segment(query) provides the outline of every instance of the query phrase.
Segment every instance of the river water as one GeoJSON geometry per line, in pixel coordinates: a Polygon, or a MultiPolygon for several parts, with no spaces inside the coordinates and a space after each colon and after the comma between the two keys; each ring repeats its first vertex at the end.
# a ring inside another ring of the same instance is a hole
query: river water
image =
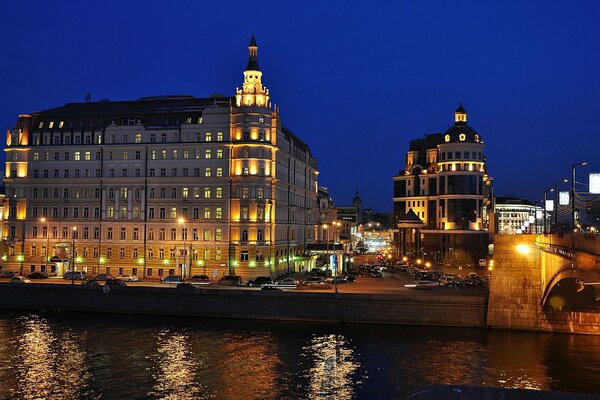
{"type": "Polygon", "coordinates": [[[153,317],[68,313],[1,313],[0,318],[0,398],[41,399],[397,399],[423,385],[436,384],[482,385],[509,388],[527,388],[594,393],[600,393],[600,337],[454,328],[335,324],[153,317]]]}

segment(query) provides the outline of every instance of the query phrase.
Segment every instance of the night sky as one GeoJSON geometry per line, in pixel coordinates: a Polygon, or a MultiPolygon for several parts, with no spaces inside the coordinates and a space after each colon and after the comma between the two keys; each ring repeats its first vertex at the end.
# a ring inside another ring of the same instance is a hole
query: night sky
{"type": "Polygon", "coordinates": [[[144,96],[186,93],[202,98],[218,92],[230,97],[241,84],[247,61],[247,46],[253,32],[256,36],[264,85],[270,89],[273,102],[280,107],[284,124],[309,145],[319,164],[321,186],[328,187],[337,205],[349,205],[358,187],[365,206],[381,212],[392,211],[392,176],[402,169],[409,142],[431,132],[444,132],[453,122],[453,113],[461,100],[468,113],[468,122],[484,139],[489,170],[497,195],[514,195],[538,202],[557,179],[570,178],[571,164],[588,160],[590,165],[578,169],[578,181],[587,181],[587,172],[600,172],[600,1],[419,1],[387,2],[321,1],[317,2],[157,1],[3,1],[0,6],[0,127],[13,127],[18,115],[80,101],[91,91],[92,99],[131,100],[144,96]]]}

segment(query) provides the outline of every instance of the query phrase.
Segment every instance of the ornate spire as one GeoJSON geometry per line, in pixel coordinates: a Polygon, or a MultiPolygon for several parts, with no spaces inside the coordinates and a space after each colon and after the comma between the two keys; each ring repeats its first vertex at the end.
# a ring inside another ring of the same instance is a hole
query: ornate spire
{"type": "Polygon", "coordinates": [[[249,50],[249,59],[248,64],[246,68],[246,71],[252,70],[253,71],[260,71],[260,69],[257,60],[258,47],[256,43],[254,35],[252,35],[252,39],[251,40],[248,48],[249,50]]]}
{"type": "Polygon", "coordinates": [[[249,50],[249,57],[248,64],[244,73],[244,81],[242,89],[236,88],[236,103],[238,107],[243,106],[249,106],[270,107],[269,102],[270,97],[268,89],[263,86],[261,81],[262,77],[262,73],[259,68],[257,60],[258,47],[254,35],[253,35],[248,48],[249,50]]]}

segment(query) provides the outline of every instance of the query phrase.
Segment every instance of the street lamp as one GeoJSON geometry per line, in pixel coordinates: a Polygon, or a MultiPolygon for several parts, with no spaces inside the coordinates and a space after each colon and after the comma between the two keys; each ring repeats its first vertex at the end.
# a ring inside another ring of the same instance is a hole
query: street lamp
{"type": "Polygon", "coordinates": [[[74,275],[75,269],[75,259],[76,255],[75,238],[77,232],[77,228],[75,225],[72,229],[72,240],[71,257],[70,262],[71,268],[71,282],[72,286],[74,283],[75,273],[74,275]]]}
{"type": "Polygon", "coordinates": [[[185,230],[185,219],[181,216],[178,220],[178,222],[182,228],[183,249],[183,257],[182,270],[181,272],[182,278],[185,278],[184,268],[186,268],[186,256],[187,250],[186,245],[187,233],[185,230]]]}
{"type": "Polygon", "coordinates": [[[559,198],[559,194],[558,187],[559,183],[567,183],[569,179],[563,179],[555,182],[555,191],[554,189],[555,195],[554,213],[555,227],[555,231],[558,231],[558,216],[559,198]]]}
{"type": "Polygon", "coordinates": [[[43,217],[39,219],[41,222],[46,224],[46,251],[44,263],[44,266],[46,270],[45,272],[48,273],[47,268],[47,264],[50,260],[49,245],[49,221],[44,217],[43,217]]]}
{"type": "Polygon", "coordinates": [[[547,224],[547,208],[546,204],[547,200],[547,193],[550,192],[554,192],[555,189],[551,188],[553,189],[551,189],[544,191],[544,208],[543,219],[544,217],[543,223],[544,221],[543,229],[543,233],[546,234],[547,234],[547,228],[546,230],[547,224]]]}
{"type": "Polygon", "coordinates": [[[574,232],[575,230],[575,201],[576,189],[575,184],[576,180],[575,171],[578,166],[584,166],[588,164],[587,161],[585,161],[580,163],[574,164],[572,166],[572,180],[571,189],[572,201],[571,199],[572,205],[572,217],[571,222],[572,222],[571,226],[574,232]]]}

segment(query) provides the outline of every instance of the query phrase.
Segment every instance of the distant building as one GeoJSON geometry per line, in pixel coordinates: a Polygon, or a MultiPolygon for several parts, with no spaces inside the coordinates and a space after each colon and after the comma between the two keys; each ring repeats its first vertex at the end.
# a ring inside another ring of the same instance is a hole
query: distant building
{"type": "Polygon", "coordinates": [[[135,274],[152,280],[171,275],[210,274],[214,277],[234,273],[247,277],[294,271],[304,263],[306,245],[313,240],[313,228],[317,222],[317,163],[308,146],[283,125],[278,108],[271,105],[269,90],[263,86],[257,59],[258,47],[253,37],[249,46],[249,57],[242,84],[233,98],[217,94],[203,99],[185,95],[148,97],[132,101],[109,101],[74,103],[20,116],[15,127],[7,132],[5,186],[9,204],[3,235],[8,238],[8,246],[3,255],[5,268],[19,272],[44,271],[61,275],[67,267],[92,273],[135,274]]]}
{"type": "Polygon", "coordinates": [[[425,257],[437,262],[449,262],[472,263],[486,255],[489,241],[489,197],[492,179],[487,175],[483,140],[477,131],[467,124],[467,113],[461,104],[454,114],[455,124],[444,133],[427,134],[423,139],[412,140],[405,158],[405,166],[394,179],[394,216],[397,224],[402,220],[405,225],[396,227],[396,241],[399,253],[402,248],[409,250],[412,257],[425,257]],[[413,213],[422,223],[422,229],[414,218],[413,213]],[[405,218],[408,213],[412,218],[405,218]]]}
{"type": "MultiPolygon", "coordinates": [[[[508,196],[497,196],[495,199],[495,227],[494,232],[500,234],[519,234],[530,233],[535,234],[544,233],[544,218],[543,207],[537,206],[533,203],[527,200],[508,196]]],[[[551,218],[548,212],[546,215],[546,231],[550,231],[551,218]]]]}

